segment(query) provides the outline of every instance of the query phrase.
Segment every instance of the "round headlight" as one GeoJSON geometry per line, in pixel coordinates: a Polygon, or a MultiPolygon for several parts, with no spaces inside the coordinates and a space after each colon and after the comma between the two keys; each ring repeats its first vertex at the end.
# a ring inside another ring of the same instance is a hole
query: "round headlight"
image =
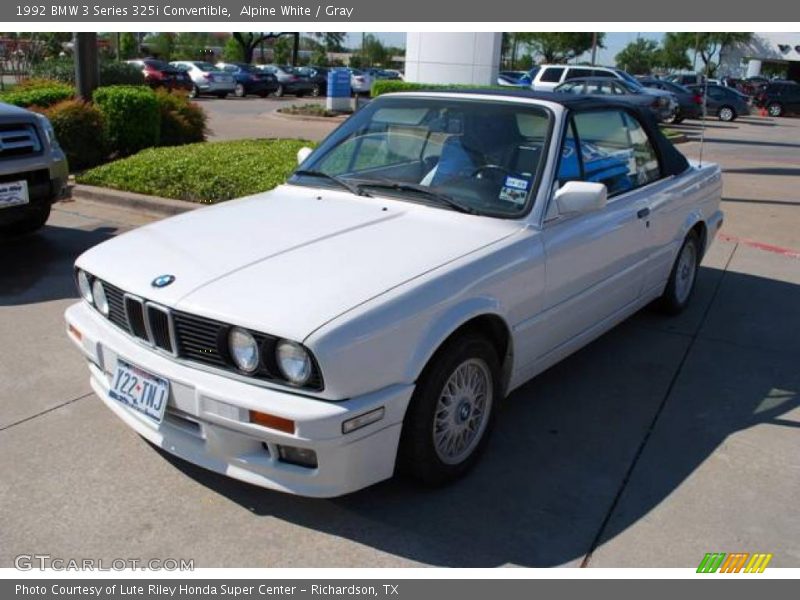
{"type": "Polygon", "coordinates": [[[276,347],[276,361],[284,377],[290,382],[296,385],[303,385],[309,380],[312,370],[312,366],[311,359],[307,351],[298,343],[286,340],[281,340],[276,347]]]}
{"type": "Polygon", "coordinates": [[[91,304],[93,301],[92,289],[88,274],[84,270],[79,270],[77,275],[77,279],[79,290],[81,295],[85,300],[91,304]]]}
{"type": "Polygon", "coordinates": [[[251,373],[257,369],[259,362],[259,351],[257,342],[251,334],[245,330],[234,326],[229,332],[228,339],[230,356],[238,368],[244,372],[251,373]]]}
{"type": "Polygon", "coordinates": [[[95,279],[92,285],[92,291],[95,307],[105,316],[109,316],[109,305],[103,284],[99,279],[95,279]]]}

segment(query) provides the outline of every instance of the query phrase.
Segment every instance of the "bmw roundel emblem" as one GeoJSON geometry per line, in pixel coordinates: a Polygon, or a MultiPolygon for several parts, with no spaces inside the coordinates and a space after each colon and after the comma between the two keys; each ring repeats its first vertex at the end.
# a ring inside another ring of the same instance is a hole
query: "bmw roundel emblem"
{"type": "Polygon", "coordinates": [[[151,285],[156,288],[161,288],[165,287],[169,285],[175,281],[175,276],[170,274],[167,274],[156,277],[151,283],[151,285]]]}

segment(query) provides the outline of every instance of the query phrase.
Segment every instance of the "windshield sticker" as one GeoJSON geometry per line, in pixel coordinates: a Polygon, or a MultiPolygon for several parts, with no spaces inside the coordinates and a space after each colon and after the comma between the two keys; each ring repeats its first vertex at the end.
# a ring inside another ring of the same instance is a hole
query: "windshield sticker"
{"type": "Polygon", "coordinates": [[[522,178],[510,176],[506,176],[504,184],[499,193],[499,199],[516,204],[521,205],[525,203],[528,190],[530,187],[530,181],[522,178]]]}

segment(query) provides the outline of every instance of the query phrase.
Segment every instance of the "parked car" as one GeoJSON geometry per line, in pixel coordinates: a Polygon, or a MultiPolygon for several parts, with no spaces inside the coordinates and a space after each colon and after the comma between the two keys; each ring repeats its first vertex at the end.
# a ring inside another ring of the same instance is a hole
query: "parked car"
{"type": "Polygon", "coordinates": [[[778,117],[791,114],[800,114],[800,85],[792,81],[781,81],[777,82],[770,82],[764,88],[754,99],[754,103],[759,107],[765,108],[770,116],[774,117],[778,117]]]}
{"type": "Polygon", "coordinates": [[[257,95],[263,98],[276,91],[278,87],[278,82],[276,77],[272,74],[263,72],[252,65],[247,63],[232,63],[220,62],[216,64],[216,68],[232,75],[235,83],[233,92],[236,97],[244,97],[248,95],[257,95]]]}
{"type": "Polygon", "coordinates": [[[592,77],[601,78],[621,79],[635,85],[639,85],[635,78],[622,69],[599,66],[592,67],[565,65],[542,65],[531,69],[525,78],[520,79],[521,84],[530,80],[529,86],[536,91],[551,91],[564,82],[574,79],[580,79],[592,77]]]}
{"type": "Polygon", "coordinates": [[[371,86],[374,78],[368,73],[359,69],[349,68],[348,70],[351,76],[351,87],[353,94],[369,94],[371,91],[371,86]]]}
{"type": "Polygon", "coordinates": [[[294,72],[294,67],[273,65],[264,65],[257,67],[261,70],[276,77],[278,83],[278,87],[274,93],[276,97],[281,97],[285,95],[293,95],[299,98],[305,95],[312,95],[315,85],[311,81],[294,72]]]}
{"type": "Polygon", "coordinates": [[[198,97],[202,95],[213,95],[220,98],[224,98],[235,90],[235,81],[233,75],[215,67],[213,64],[203,61],[174,61],[169,64],[185,72],[191,78],[193,85],[190,94],[191,97],[198,97]]]}
{"type": "Polygon", "coordinates": [[[524,87],[530,87],[530,80],[523,80],[528,73],[527,71],[499,71],[497,79],[497,85],[503,86],[524,87]]]}
{"type": "Polygon", "coordinates": [[[310,96],[323,96],[327,95],[327,83],[329,69],[324,67],[310,66],[303,66],[294,69],[294,73],[303,78],[307,79],[312,85],[310,96]]]}
{"type": "Polygon", "coordinates": [[[620,99],[650,110],[662,122],[673,122],[678,109],[678,102],[672,94],[644,87],[638,84],[634,85],[622,79],[593,77],[573,79],[562,84],[555,88],[555,93],[601,96],[614,96],[620,99]]]}
{"type": "Polygon", "coordinates": [[[92,389],[123,422],[159,448],[204,468],[263,487],[308,496],[329,497],[348,493],[392,476],[396,467],[432,485],[462,477],[485,449],[499,405],[507,394],[654,300],[668,313],[678,313],[690,305],[699,263],[722,223],[720,168],[712,163],[690,164],[665,138],[649,112],[610,97],[538,96],[528,91],[483,90],[473,93],[409,93],[381,95],[352,116],[315,149],[298,152],[299,166],[287,183],[267,192],[148,224],[91,248],[76,260],[76,278],[82,300],[66,309],[67,333],[88,361],[92,389]]]}
{"type": "Polygon", "coordinates": [[[697,85],[702,85],[705,81],[705,76],[699,73],[681,73],[679,74],[673,74],[665,77],[665,81],[670,81],[684,86],[697,85]]]}
{"type": "Polygon", "coordinates": [[[703,112],[703,102],[702,95],[679,84],[661,79],[650,77],[642,77],[637,80],[646,88],[658,89],[673,94],[678,103],[678,109],[671,120],[667,122],[678,124],[685,119],[697,119],[702,118],[703,112]]]}
{"type": "Polygon", "coordinates": [[[149,58],[145,59],[129,60],[125,62],[141,69],[145,79],[146,84],[154,88],[163,87],[171,90],[176,89],[188,91],[192,90],[193,83],[188,74],[164,61],[156,59],[149,58]]]}
{"type": "Polygon", "coordinates": [[[402,80],[398,71],[388,70],[377,68],[368,68],[363,70],[363,72],[370,76],[372,80],[402,80]]]}
{"type": "MultiPolygon", "coordinates": [[[[49,217],[52,203],[68,195],[67,179],[69,171],[66,157],[59,144],[50,121],[43,115],[0,102],[0,233],[20,234],[33,232],[43,227],[49,217]]],[[[7,256],[6,260],[13,260],[7,256]]]]}
{"type": "Polygon", "coordinates": [[[694,86],[688,86],[689,89],[701,95],[707,94],[705,102],[707,114],[717,116],[720,121],[727,122],[731,122],[740,116],[746,116],[750,114],[749,98],[745,95],[732,88],[716,85],[698,85],[694,86]]]}

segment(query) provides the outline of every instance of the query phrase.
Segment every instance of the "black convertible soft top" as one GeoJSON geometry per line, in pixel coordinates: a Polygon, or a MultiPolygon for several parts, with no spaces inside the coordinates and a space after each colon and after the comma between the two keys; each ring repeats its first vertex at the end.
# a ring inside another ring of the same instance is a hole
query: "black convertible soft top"
{"type": "Polygon", "coordinates": [[[514,88],[509,89],[489,88],[456,88],[450,89],[433,87],[429,89],[421,89],[406,93],[410,95],[416,93],[449,93],[461,95],[475,95],[537,99],[559,104],[571,111],[578,111],[608,108],[621,108],[635,115],[642,124],[651,140],[652,140],[661,159],[663,175],[665,176],[681,174],[689,168],[689,164],[686,158],[666,137],[662,132],[654,115],[650,110],[624,101],[611,98],[582,95],[577,95],[549,92],[537,92],[530,90],[514,88]]]}

